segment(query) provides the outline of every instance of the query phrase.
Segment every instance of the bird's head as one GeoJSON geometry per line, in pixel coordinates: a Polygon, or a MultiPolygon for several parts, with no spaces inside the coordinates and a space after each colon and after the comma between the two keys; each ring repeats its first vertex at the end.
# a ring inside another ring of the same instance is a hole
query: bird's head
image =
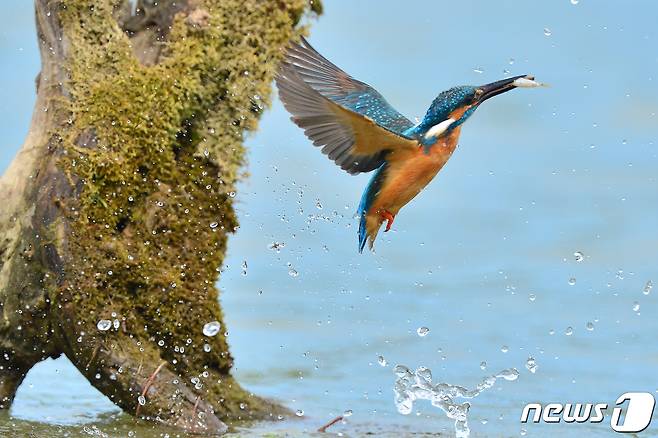
{"type": "Polygon", "coordinates": [[[414,128],[414,133],[425,142],[432,143],[442,135],[446,135],[466,121],[473,113],[481,103],[490,98],[518,87],[527,87],[538,86],[542,85],[534,81],[534,77],[529,75],[521,75],[479,86],[460,86],[454,87],[440,93],[432,103],[421,123],[414,128]]]}

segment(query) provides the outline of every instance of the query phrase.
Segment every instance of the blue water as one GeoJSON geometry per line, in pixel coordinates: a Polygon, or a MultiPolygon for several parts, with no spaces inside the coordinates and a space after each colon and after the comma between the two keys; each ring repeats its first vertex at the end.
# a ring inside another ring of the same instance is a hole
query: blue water
{"type": "MultiPolygon", "coordinates": [[[[254,434],[270,429],[303,436],[349,408],[355,414],[329,430],[355,436],[366,434],[452,433],[454,423],[427,402],[418,402],[411,416],[397,414],[392,395],[394,364],[431,367],[435,380],[472,387],[487,375],[515,366],[522,373],[517,381],[503,381],[473,400],[469,418],[473,436],[539,436],[612,436],[608,422],[597,425],[521,425],[518,418],[526,402],[602,402],[611,404],[625,391],[658,391],[655,369],[658,364],[658,289],[642,294],[648,280],[658,284],[658,154],[658,64],[656,16],[658,4],[650,1],[513,1],[415,2],[326,0],[326,14],[312,26],[310,43],[345,70],[376,87],[393,105],[412,118],[421,116],[437,92],[456,84],[482,84],[513,74],[533,74],[551,88],[519,90],[488,100],[464,126],[459,149],[434,182],[397,216],[392,232],[380,235],[375,254],[357,254],[355,209],[368,176],[347,176],[311,146],[278,102],[264,115],[259,132],[248,138],[250,175],[241,185],[236,201],[242,227],[232,239],[220,284],[238,380],[257,393],[279,399],[293,409],[304,410],[302,421],[260,426],[254,434]],[[528,356],[534,357],[539,367],[534,375],[524,368],[528,356]],[[279,253],[267,247],[274,242],[286,243],[279,253]],[[423,325],[431,330],[424,338],[415,333],[423,325]],[[378,354],[387,359],[388,367],[378,365],[378,354]],[[575,251],[584,253],[584,261],[576,262],[575,251]],[[247,276],[241,275],[243,261],[247,261],[247,276]]],[[[132,423],[86,383],[64,359],[42,363],[29,374],[9,415],[0,425],[44,432],[48,436],[86,436],[82,424],[92,424],[111,436],[123,436],[131,429],[139,436],[159,436],[157,432],[132,423]]],[[[0,170],[5,168],[26,134],[34,96],[33,78],[39,67],[30,4],[0,3],[0,12],[13,17],[0,32],[0,129],[3,133],[0,170]]],[[[642,436],[658,436],[658,420],[642,436]]]]}

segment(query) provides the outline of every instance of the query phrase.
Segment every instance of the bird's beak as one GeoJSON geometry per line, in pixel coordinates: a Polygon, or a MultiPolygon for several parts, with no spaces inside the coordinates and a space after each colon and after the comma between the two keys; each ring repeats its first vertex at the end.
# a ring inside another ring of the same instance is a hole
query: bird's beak
{"type": "Polygon", "coordinates": [[[479,87],[478,88],[476,99],[479,104],[492,97],[514,89],[518,86],[515,82],[520,79],[524,79],[528,81],[534,81],[534,76],[530,75],[520,75],[490,83],[479,87]]]}

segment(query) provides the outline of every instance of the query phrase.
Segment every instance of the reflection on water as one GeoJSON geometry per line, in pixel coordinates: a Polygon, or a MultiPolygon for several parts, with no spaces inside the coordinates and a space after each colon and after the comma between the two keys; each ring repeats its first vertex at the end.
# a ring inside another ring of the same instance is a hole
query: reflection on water
{"type": "MultiPolygon", "coordinates": [[[[658,177],[658,104],[656,2],[645,0],[621,9],[614,1],[548,2],[506,1],[416,2],[327,0],[325,16],[313,26],[310,42],[340,67],[377,88],[395,107],[412,118],[421,114],[439,91],[460,83],[482,84],[513,74],[534,74],[552,88],[507,93],[489,101],[464,125],[460,146],[436,180],[397,217],[393,229],[377,242],[377,253],[358,256],[354,212],[368,176],[348,177],[312,147],[278,103],[265,115],[259,133],[249,138],[250,173],[235,197],[242,227],[231,239],[220,285],[237,378],[256,393],[275,398],[304,416],[241,431],[241,435],[271,433],[305,437],[349,409],[354,414],[328,430],[348,436],[419,436],[439,433],[454,434],[454,421],[428,403],[415,403],[410,415],[400,415],[395,405],[390,363],[423,364],[432,369],[433,379],[477,388],[484,361],[487,369],[520,368],[524,375],[512,384],[497,385],[479,395],[468,416],[472,436],[517,436],[525,427],[528,436],[608,436],[609,425],[521,425],[518,417],[527,402],[608,402],[629,390],[656,392],[658,301],[652,287],[658,277],[658,177]],[[539,366],[534,373],[522,370],[531,356],[539,366]]],[[[48,361],[29,374],[8,417],[0,418],[0,435],[19,429],[21,436],[88,436],[82,426],[95,427],[112,437],[162,437],[169,432],[133,421],[96,392],[64,360],[48,361]]],[[[0,69],[0,130],[3,134],[0,169],[4,169],[23,138],[29,121],[38,64],[30,2],[1,2],[0,13],[14,17],[0,32],[0,52],[11,68],[0,69]]]]}

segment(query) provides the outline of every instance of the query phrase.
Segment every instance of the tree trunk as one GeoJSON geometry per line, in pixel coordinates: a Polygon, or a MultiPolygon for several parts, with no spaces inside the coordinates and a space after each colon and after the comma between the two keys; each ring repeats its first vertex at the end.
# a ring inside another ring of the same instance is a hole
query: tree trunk
{"type": "Polygon", "coordinates": [[[310,10],[320,12],[319,0],[139,0],[133,12],[128,0],[35,0],[42,70],[37,80],[37,99],[30,131],[20,151],[0,181],[0,404],[7,409],[28,369],[45,358],[65,354],[95,387],[128,413],[197,433],[217,434],[226,430],[225,421],[276,416],[283,409],[248,393],[229,375],[232,363],[215,285],[225,252],[227,235],[238,227],[231,200],[244,158],[243,133],[255,129],[259,114],[269,102],[270,84],[283,46],[301,32],[297,23],[310,10]],[[204,324],[217,321],[221,328],[215,336],[203,331],[204,324]]]}

